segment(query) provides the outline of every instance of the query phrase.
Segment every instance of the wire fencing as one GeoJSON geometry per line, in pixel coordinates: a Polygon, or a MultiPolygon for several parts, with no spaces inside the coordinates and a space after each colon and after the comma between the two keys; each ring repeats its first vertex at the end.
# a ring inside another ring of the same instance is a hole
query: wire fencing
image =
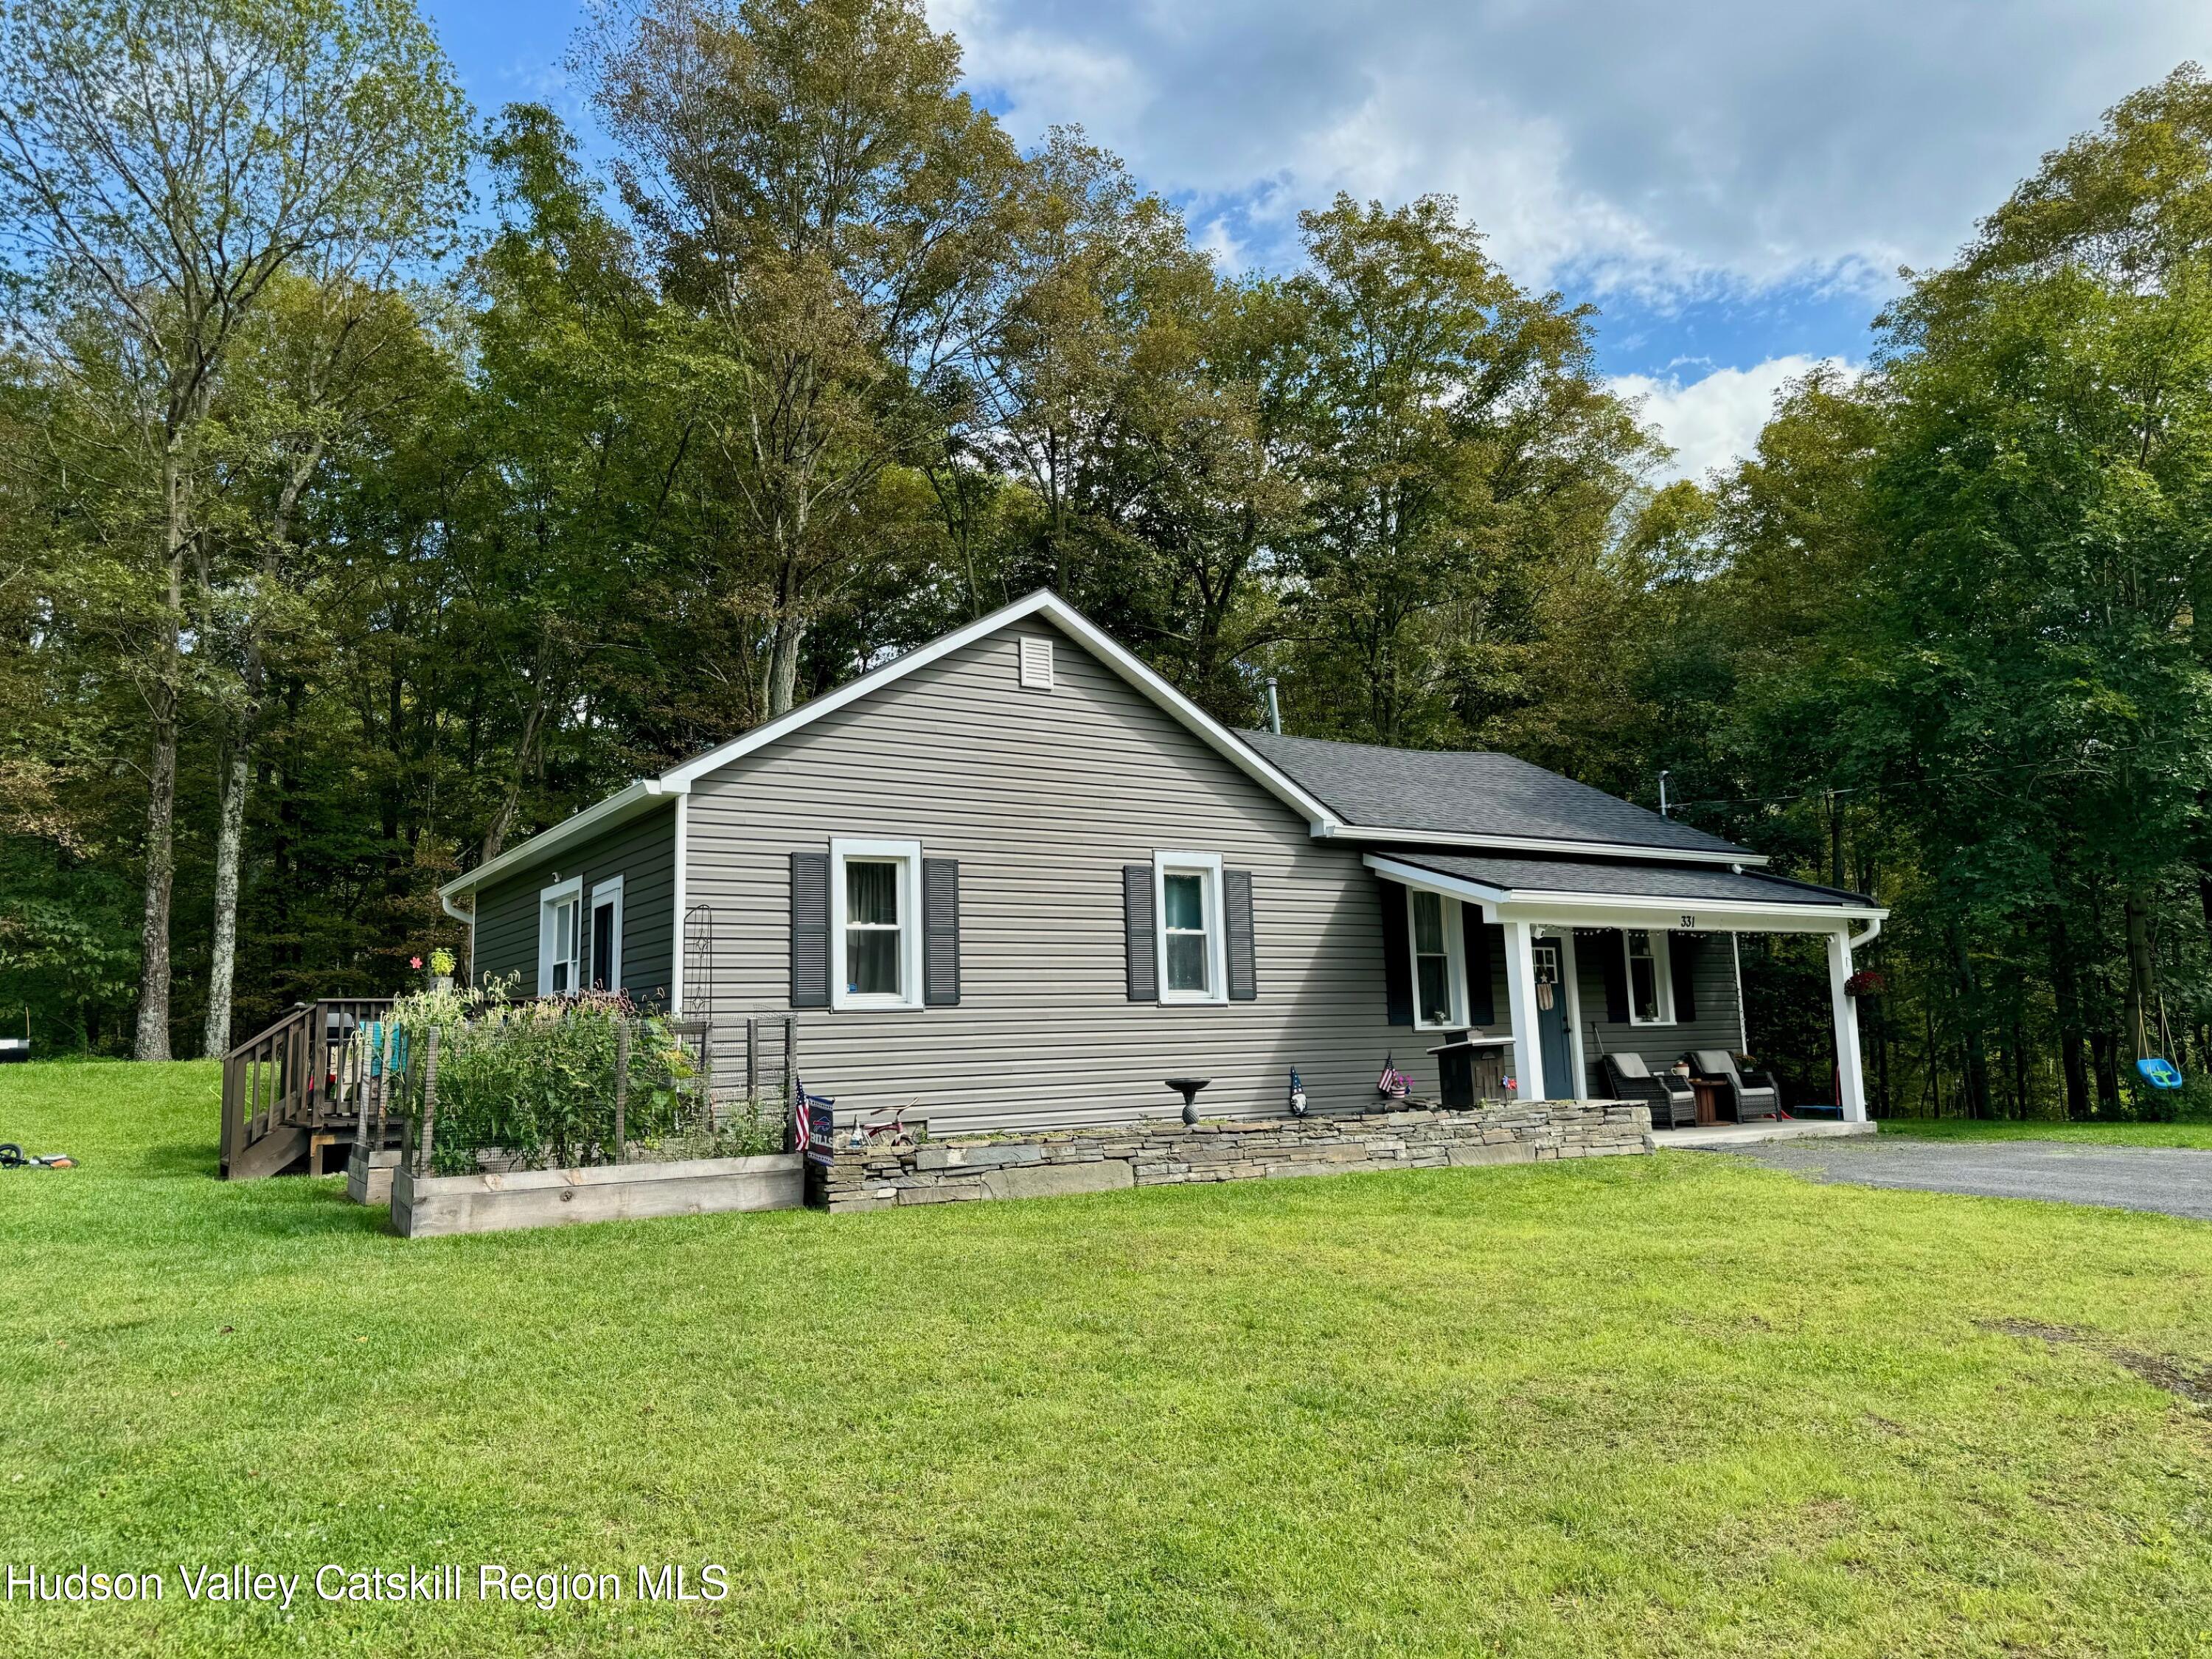
{"type": "Polygon", "coordinates": [[[404,1123],[403,1163],[417,1175],[443,1176],[748,1156],[787,1151],[793,1137],[788,1099],[760,1091],[753,1077],[744,1090],[715,1086],[715,1034],[707,1022],[638,1011],[621,996],[593,995],[448,1008],[427,997],[403,1003],[369,1042],[376,1108],[404,1123]]]}

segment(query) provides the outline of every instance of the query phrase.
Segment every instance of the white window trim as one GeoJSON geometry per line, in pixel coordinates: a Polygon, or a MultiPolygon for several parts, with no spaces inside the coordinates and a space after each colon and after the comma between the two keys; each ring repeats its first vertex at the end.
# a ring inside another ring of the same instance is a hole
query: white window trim
{"type": "Polygon", "coordinates": [[[1226,1005],[1227,995],[1222,857],[1217,854],[1172,851],[1154,853],[1154,888],[1156,969],[1159,1001],[1164,1005],[1188,1006],[1226,1005]],[[1170,991],[1169,985],[1164,892],[1164,879],[1169,873],[1202,874],[1207,945],[1207,991],[1170,991]]]}
{"type": "Polygon", "coordinates": [[[922,847],[919,841],[833,838],[830,844],[830,985],[832,1010],[905,1010],[922,1007],[922,950],[920,872],[922,847]],[[848,991],[846,937],[848,926],[847,860],[857,858],[865,860],[896,860],[900,863],[899,893],[901,981],[904,994],[856,994],[848,991]]]}
{"type": "Polygon", "coordinates": [[[1409,890],[1406,908],[1408,958],[1411,967],[1414,1030],[1426,1031],[1446,1031],[1467,1028],[1469,1003],[1464,949],[1464,921],[1460,899],[1437,894],[1442,910],[1442,924],[1448,968],[1448,999],[1450,1005],[1446,1020],[1440,1024],[1425,1021],[1421,1018],[1418,932],[1414,913],[1418,890],[1409,890]]]}
{"type": "Polygon", "coordinates": [[[1622,929],[1623,970],[1626,979],[1629,1024],[1639,1027],[1662,1027],[1677,1024],[1672,992],[1671,951],[1668,929],[1656,928],[1622,929]],[[1634,986],[1633,963],[1630,945],[1632,933],[1644,933],[1651,944],[1656,992],[1661,1012],[1659,1018],[1649,1019],[1638,1018],[1634,986]]]}
{"type": "Polygon", "coordinates": [[[539,995],[572,994],[580,988],[577,981],[580,974],[582,927],[587,923],[581,905],[581,878],[580,874],[540,890],[538,915],[538,990],[539,995]],[[568,991],[556,994],[551,988],[555,956],[554,909],[557,904],[570,899],[577,901],[577,929],[573,935],[568,991]]]}
{"type": "Polygon", "coordinates": [[[617,994],[622,990],[622,979],[624,915],[623,878],[618,874],[593,884],[584,915],[586,939],[596,939],[595,915],[601,908],[613,908],[611,933],[612,972],[595,958],[590,962],[589,975],[592,981],[603,983],[605,993],[617,994]]]}

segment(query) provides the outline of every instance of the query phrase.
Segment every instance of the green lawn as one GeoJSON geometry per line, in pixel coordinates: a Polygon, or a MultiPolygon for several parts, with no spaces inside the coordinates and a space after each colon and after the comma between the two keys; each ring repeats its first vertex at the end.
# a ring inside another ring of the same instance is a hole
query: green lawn
{"type": "Polygon", "coordinates": [[[1881,1133],[1951,1140],[2008,1140],[2030,1139],[2129,1146],[2212,1148],[2212,1122],[2174,1123],[2076,1122],[2066,1121],[1996,1121],[1894,1118],[1881,1121],[1881,1133]]]}
{"type": "Polygon", "coordinates": [[[213,1067],[28,1066],[0,1071],[0,1139],[80,1155],[80,1170],[0,1174],[1,1559],[167,1572],[159,1607],[0,1607],[0,1652],[33,1654],[2212,1654],[2212,1417],[2142,1374],[2185,1387],[2212,1361],[2212,1229],[2159,1216],[1806,1184],[1710,1155],[1292,1182],[865,1214],[714,1217],[444,1241],[398,1241],[331,1182],[216,1182],[213,1067]],[[626,1599],[611,1607],[296,1605],[283,1613],[185,1601],[175,1567],[244,1560],[279,1571],[464,1563],[622,1572],[626,1599]],[[734,1589],[721,1603],[640,1604],[637,1565],[724,1563],[734,1589]]]}

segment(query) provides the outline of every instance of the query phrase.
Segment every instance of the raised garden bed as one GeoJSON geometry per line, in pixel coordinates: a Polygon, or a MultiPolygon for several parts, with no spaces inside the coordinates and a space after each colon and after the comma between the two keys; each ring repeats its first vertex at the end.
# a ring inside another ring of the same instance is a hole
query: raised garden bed
{"type": "Polygon", "coordinates": [[[659,1163],[641,1163],[454,1176],[425,1176],[401,1167],[391,1178],[391,1213],[397,1231],[409,1237],[514,1230],[610,1220],[796,1207],[803,1201],[802,1157],[794,1152],[659,1163]]]}
{"type": "Polygon", "coordinates": [[[347,1169],[349,1200],[356,1204],[382,1207],[389,1203],[393,1176],[402,1158],[398,1148],[376,1150],[357,1139],[349,1156],[347,1169]]]}
{"type": "MultiPolygon", "coordinates": [[[[395,1002],[382,1066],[405,1136],[387,1184],[394,1228],[404,1237],[505,1231],[609,1220],[793,1207],[804,1200],[801,1157],[793,1150],[789,1105],[749,1091],[741,1100],[716,1093],[711,1072],[712,1036],[703,1023],[637,1012],[623,997],[593,994],[512,1005],[495,989],[460,993],[441,988],[395,1002]]],[[[382,1171],[373,1162],[360,1166],[359,1189],[371,1194],[382,1171]]]]}

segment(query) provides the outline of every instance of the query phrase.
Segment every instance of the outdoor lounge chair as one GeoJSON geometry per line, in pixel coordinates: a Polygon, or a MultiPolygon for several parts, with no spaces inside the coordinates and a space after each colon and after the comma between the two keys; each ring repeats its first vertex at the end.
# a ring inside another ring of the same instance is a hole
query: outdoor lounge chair
{"type": "Polygon", "coordinates": [[[1625,1053],[1603,1055],[1603,1063],[1616,1098],[1644,1101],[1650,1107],[1652,1127],[1656,1129],[1694,1125],[1697,1121],[1695,1096],[1684,1079],[1671,1073],[1655,1073],[1639,1054],[1625,1053]]]}
{"type": "Polygon", "coordinates": [[[1733,1054],[1725,1050],[1699,1050],[1692,1052],[1692,1061],[1699,1075],[1727,1081],[1737,1122],[1778,1117],[1782,1112],[1779,1085],[1769,1073],[1752,1072],[1748,1080],[1738,1072],[1733,1054]]]}

